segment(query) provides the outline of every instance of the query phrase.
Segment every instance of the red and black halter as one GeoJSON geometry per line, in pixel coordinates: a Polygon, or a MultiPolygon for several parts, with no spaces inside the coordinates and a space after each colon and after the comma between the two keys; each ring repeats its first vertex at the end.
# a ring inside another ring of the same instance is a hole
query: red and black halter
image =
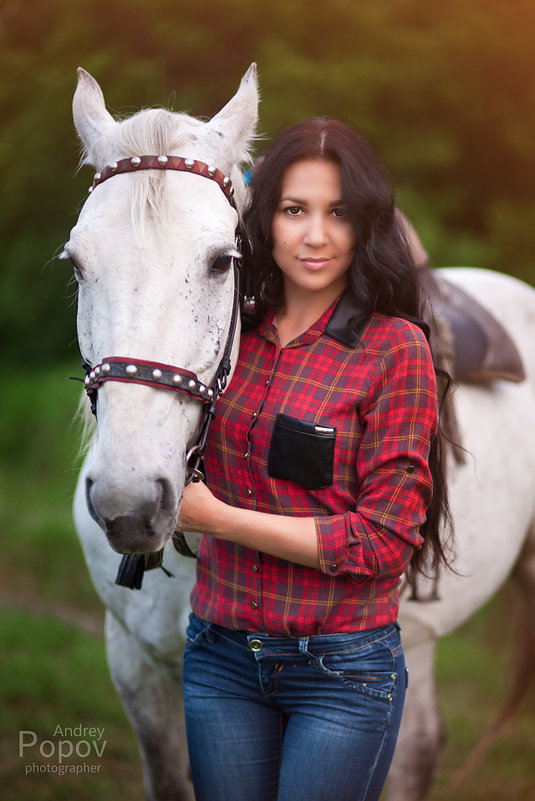
{"type": "MultiPolygon", "coordinates": [[[[92,410],[96,417],[98,388],[107,381],[115,381],[140,384],[186,394],[204,404],[203,415],[191,448],[186,457],[188,475],[186,482],[204,480],[201,468],[210,426],[214,416],[216,402],[226,386],[231,368],[231,353],[237,325],[239,306],[239,292],[236,266],[234,262],[234,295],[230,326],[224,351],[211,386],[204,384],[195,373],[180,367],[128,357],[114,356],[104,358],[100,364],[95,366],[86,365],[85,388],[91,402],[92,410]]],[[[233,187],[230,178],[216,168],[196,160],[174,156],[159,155],[125,158],[96,173],[89,192],[111,177],[124,173],[145,170],[172,170],[190,173],[213,180],[218,184],[230,204],[235,208],[233,187]]],[[[134,589],[141,589],[144,570],[162,566],[163,550],[156,553],[123,555],[115,583],[134,589]]],[[[193,556],[181,532],[174,532],[173,542],[178,551],[185,555],[193,556]]]]}

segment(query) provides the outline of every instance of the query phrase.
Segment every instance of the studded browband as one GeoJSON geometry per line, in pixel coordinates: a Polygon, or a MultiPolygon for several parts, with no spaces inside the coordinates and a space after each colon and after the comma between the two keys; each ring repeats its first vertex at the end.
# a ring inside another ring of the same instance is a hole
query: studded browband
{"type": "Polygon", "coordinates": [[[229,202],[234,206],[234,189],[230,178],[217,168],[193,159],[170,155],[146,156],[125,158],[105,167],[102,171],[96,173],[92,185],[89,189],[90,193],[99,185],[114,175],[130,172],[146,170],[173,170],[181,172],[187,172],[211,179],[218,184],[229,202]]]}

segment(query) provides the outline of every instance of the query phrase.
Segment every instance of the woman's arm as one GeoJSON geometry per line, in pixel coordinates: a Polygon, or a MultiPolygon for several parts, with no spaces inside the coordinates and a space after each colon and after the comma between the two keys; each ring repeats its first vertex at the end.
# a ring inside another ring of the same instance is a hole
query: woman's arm
{"type": "Polygon", "coordinates": [[[295,517],[265,513],[233,507],[217,499],[204,484],[192,482],[185,488],[180,511],[179,529],[185,531],[195,531],[244,546],[295,563],[319,569],[318,547],[315,521],[313,517],[295,517]]]}

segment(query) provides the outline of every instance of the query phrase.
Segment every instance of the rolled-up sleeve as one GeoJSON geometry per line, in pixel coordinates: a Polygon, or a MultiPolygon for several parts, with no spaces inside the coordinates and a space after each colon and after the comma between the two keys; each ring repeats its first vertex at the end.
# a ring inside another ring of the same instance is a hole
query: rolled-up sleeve
{"type": "Polygon", "coordinates": [[[419,328],[408,324],[400,330],[388,350],[379,361],[377,371],[366,398],[359,411],[363,432],[355,464],[359,488],[354,509],[343,514],[315,518],[321,571],[330,575],[346,573],[358,577],[397,577],[403,573],[414,550],[422,545],[420,530],[432,497],[432,480],[428,462],[430,445],[437,432],[437,405],[435,372],[428,344],[419,328]]]}

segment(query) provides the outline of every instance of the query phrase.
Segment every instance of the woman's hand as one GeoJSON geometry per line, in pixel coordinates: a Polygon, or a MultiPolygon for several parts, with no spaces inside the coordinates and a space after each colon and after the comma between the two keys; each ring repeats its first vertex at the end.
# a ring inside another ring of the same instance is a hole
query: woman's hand
{"type": "Polygon", "coordinates": [[[215,497],[205,484],[201,482],[190,482],[184,489],[180,510],[179,521],[176,529],[183,531],[193,531],[215,535],[217,531],[217,523],[227,505],[215,498],[215,497]]]}

